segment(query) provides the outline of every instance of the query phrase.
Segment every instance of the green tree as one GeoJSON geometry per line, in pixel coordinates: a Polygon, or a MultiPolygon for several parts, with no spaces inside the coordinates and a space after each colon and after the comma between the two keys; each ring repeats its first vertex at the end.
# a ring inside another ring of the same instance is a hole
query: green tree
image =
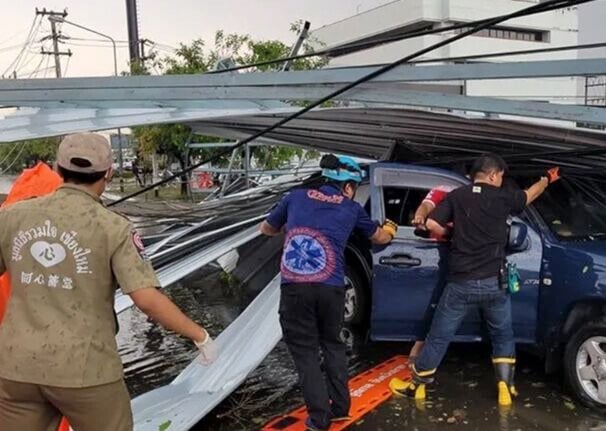
{"type": "MultiPolygon", "coordinates": [[[[162,74],[190,74],[203,73],[213,69],[219,60],[229,58],[237,64],[249,64],[272,60],[288,56],[290,49],[285,43],[276,40],[258,41],[248,35],[226,34],[222,31],[218,31],[215,36],[214,46],[208,50],[203,40],[197,39],[189,44],[182,44],[173,56],[159,57],[154,53],[150,68],[162,74]]],[[[223,151],[216,149],[198,149],[188,152],[186,147],[188,139],[198,143],[218,141],[217,137],[210,137],[191,135],[191,129],[187,126],[179,124],[135,127],[133,132],[139,143],[138,150],[142,155],[156,153],[167,155],[169,162],[177,161],[183,170],[189,162],[188,157],[198,156],[204,159],[214,156],[223,151]]],[[[258,162],[271,169],[280,166],[296,155],[303,156],[303,150],[287,147],[255,147],[252,155],[258,162]]],[[[295,60],[290,68],[297,70],[318,68],[326,64],[326,60],[318,57],[295,60]]],[[[249,71],[257,71],[278,70],[281,64],[260,66],[249,71]]],[[[182,176],[182,194],[186,193],[187,176],[182,176]]],[[[150,70],[137,67],[134,72],[147,75],[150,70]]],[[[227,157],[223,156],[216,164],[223,165],[227,164],[227,157]]],[[[301,23],[294,23],[291,29],[296,32],[300,29],[301,23]]],[[[305,43],[302,50],[308,52],[312,49],[305,43]]]]}
{"type": "Polygon", "coordinates": [[[14,174],[20,172],[25,168],[35,165],[39,160],[50,164],[54,162],[56,153],[60,139],[58,138],[44,138],[39,139],[19,141],[12,144],[6,144],[0,145],[0,169],[2,173],[10,173],[14,174]]]}

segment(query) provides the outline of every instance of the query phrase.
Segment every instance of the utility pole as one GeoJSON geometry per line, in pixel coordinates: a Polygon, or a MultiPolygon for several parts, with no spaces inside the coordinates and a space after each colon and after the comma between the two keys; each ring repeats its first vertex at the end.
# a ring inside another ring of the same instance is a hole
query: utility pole
{"type": "Polygon", "coordinates": [[[139,43],[138,23],[137,2],[136,0],[126,0],[127,23],[128,29],[129,53],[131,68],[135,64],[140,64],[141,59],[139,43]]]}
{"type": "Polygon", "coordinates": [[[36,15],[48,16],[50,21],[51,25],[51,37],[53,41],[53,51],[49,51],[41,50],[41,54],[46,55],[54,55],[56,78],[62,78],[61,67],[61,63],[60,56],[71,56],[72,54],[71,50],[60,52],[58,42],[60,36],[57,31],[56,26],[56,20],[50,19],[50,18],[54,17],[58,17],[65,18],[68,14],[66,10],[62,11],[64,12],[47,11],[46,8],[39,10],[36,7],[36,15]]]}

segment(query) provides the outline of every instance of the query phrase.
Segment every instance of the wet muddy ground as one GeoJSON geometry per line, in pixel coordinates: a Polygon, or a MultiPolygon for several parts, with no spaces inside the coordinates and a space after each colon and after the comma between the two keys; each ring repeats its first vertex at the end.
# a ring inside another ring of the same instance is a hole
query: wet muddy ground
{"type": "MultiPolygon", "coordinates": [[[[561,375],[545,376],[540,361],[528,354],[520,353],[516,384],[521,395],[509,411],[497,409],[494,380],[487,346],[467,344],[453,346],[439,372],[436,384],[429,390],[427,403],[417,406],[413,400],[391,399],[351,427],[352,430],[390,431],[403,429],[421,431],[453,430],[510,431],[541,430],[568,431],[606,431],[606,418],[583,407],[569,397],[561,382],[561,375]]],[[[297,388],[294,367],[284,345],[280,343],[243,385],[193,429],[197,431],[252,430],[258,429],[271,418],[302,405],[302,396],[297,388]]],[[[120,317],[121,330],[118,339],[125,367],[127,383],[133,396],[170,382],[196,355],[195,349],[188,341],[167,333],[136,310],[129,310],[120,317]]],[[[193,318],[203,323],[215,336],[238,315],[247,301],[237,289],[230,289],[226,283],[221,283],[217,271],[207,271],[168,289],[167,293],[193,318]]],[[[359,333],[351,356],[350,373],[355,374],[396,354],[406,353],[409,346],[396,343],[372,343],[365,346],[359,333]]]]}

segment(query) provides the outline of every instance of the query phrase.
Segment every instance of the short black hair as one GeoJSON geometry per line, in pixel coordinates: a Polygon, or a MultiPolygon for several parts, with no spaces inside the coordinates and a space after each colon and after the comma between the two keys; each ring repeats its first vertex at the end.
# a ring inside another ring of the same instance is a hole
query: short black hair
{"type": "Polygon", "coordinates": [[[500,156],[496,154],[492,153],[486,153],[477,158],[474,162],[471,169],[471,174],[472,178],[476,177],[478,173],[482,173],[487,174],[494,172],[506,172],[508,168],[506,163],[504,159],[500,156]]]}
{"type": "Polygon", "coordinates": [[[106,171],[90,173],[84,173],[72,171],[66,169],[60,166],[57,166],[59,175],[62,177],[65,183],[82,184],[88,185],[93,184],[99,181],[106,175],[106,171]]]}

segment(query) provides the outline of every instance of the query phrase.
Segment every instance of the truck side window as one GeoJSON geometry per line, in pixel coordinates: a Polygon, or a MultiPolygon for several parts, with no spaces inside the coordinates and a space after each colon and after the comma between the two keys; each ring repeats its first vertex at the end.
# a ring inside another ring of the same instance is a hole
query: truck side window
{"type": "Polygon", "coordinates": [[[411,221],[416,210],[429,191],[429,190],[394,187],[385,187],[383,190],[383,195],[386,217],[394,221],[400,226],[411,226],[411,221]]]}
{"type": "Polygon", "coordinates": [[[589,178],[579,178],[572,176],[551,185],[541,197],[533,204],[545,222],[556,236],[561,240],[576,241],[580,240],[584,241],[600,239],[606,237],[606,186],[602,181],[589,178]]]}

